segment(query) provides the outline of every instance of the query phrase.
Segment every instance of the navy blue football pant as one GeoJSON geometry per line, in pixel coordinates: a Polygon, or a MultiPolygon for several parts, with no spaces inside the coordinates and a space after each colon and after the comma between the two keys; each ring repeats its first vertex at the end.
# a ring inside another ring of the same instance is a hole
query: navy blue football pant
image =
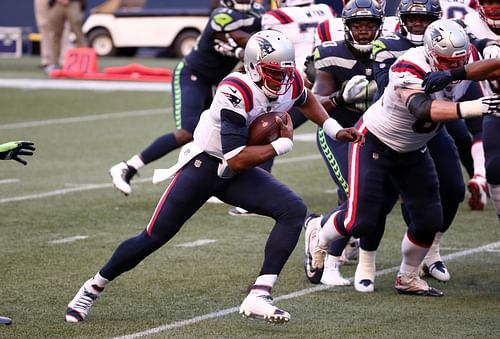
{"type": "Polygon", "coordinates": [[[264,262],[259,274],[279,274],[297,243],[306,214],[306,207],[301,198],[265,170],[258,168],[253,168],[241,173],[230,179],[222,179],[217,176],[217,168],[221,161],[203,152],[190,161],[174,178],[161,198],[148,225],[145,230],[136,236],[122,242],[117,248],[110,259],[100,271],[101,275],[111,281],[123,273],[133,268],[149,255],[170,240],[181,228],[186,221],[204,204],[209,197],[216,196],[226,203],[241,207],[249,211],[273,218],[276,222],[272,229],[265,246],[264,262]]]}
{"type": "MultiPolygon", "coordinates": [[[[176,129],[182,129],[186,130],[192,134],[199,120],[201,113],[205,110],[209,108],[213,98],[214,86],[218,85],[206,81],[196,76],[184,62],[180,61],[175,68],[172,81],[172,92],[174,112],[173,113],[176,129]]],[[[177,142],[174,132],[170,132],[159,137],[145,149],[141,153],[141,157],[144,163],[147,164],[160,158],[183,145],[177,142]]]]}
{"type": "Polygon", "coordinates": [[[335,227],[338,232],[346,236],[351,235],[357,238],[369,235],[377,230],[377,225],[388,213],[386,206],[388,199],[393,199],[393,190],[386,190],[394,185],[405,203],[411,222],[408,232],[410,239],[421,246],[431,246],[436,232],[440,230],[443,224],[443,217],[439,189],[439,184],[435,166],[429,152],[426,147],[416,151],[405,153],[396,152],[380,141],[362,125],[361,131],[365,134],[366,140],[364,145],[352,144],[349,157],[349,200],[337,209],[333,225],[327,225],[323,227],[335,227]]]}
{"type": "Polygon", "coordinates": [[[486,178],[489,184],[496,185],[500,185],[500,117],[490,116],[484,116],[483,123],[483,143],[485,155],[486,178]]]}

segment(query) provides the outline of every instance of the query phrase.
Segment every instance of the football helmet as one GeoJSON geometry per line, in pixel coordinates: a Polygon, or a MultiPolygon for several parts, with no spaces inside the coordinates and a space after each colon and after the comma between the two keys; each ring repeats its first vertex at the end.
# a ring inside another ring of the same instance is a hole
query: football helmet
{"type": "Polygon", "coordinates": [[[342,14],[342,18],[344,26],[345,40],[355,48],[362,52],[370,52],[372,48],[371,42],[377,39],[381,32],[384,17],[384,13],[379,3],[374,0],[350,0],[344,7],[342,14]],[[375,35],[372,40],[367,43],[361,43],[357,41],[353,33],[351,26],[353,23],[362,20],[366,20],[375,21],[377,25],[377,29],[375,35]]]}
{"type": "Polygon", "coordinates": [[[398,14],[400,25],[400,33],[415,45],[422,45],[423,41],[423,34],[411,33],[412,30],[409,26],[407,20],[412,16],[423,16],[428,17],[429,22],[437,20],[441,18],[442,13],[439,0],[402,0],[398,8],[398,14]]]}
{"type": "Polygon", "coordinates": [[[494,4],[485,4],[485,0],[479,0],[479,6],[478,11],[480,15],[480,16],[487,24],[490,28],[499,29],[500,27],[500,4],[498,4],[498,2],[494,4]]]}
{"type": "Polygon", "coordinates": [[[437,20],[430,24],[425,31],[423,40],[425,52],[430,61],[432,70],[447,70],[453,68],[459,67],[466,64],[469,58],[470,52],[470,43],[468,35],[461,26],[452,20],[437,20]]]}
{"type": "Polygon", "coordinates": [[[278,0],[278,7],[287,7],[304,6],[311,5],[315,3],[315,0],[278,0]]]}
{"type": "Polygon", "coordinates": [[[262,83],[261,87],[263,91],[268,98],[275,98],[286,93],[290,88],[293,82],[295,67],[295,51],[292,43],[283,33],[272,30],[265,30],[256,33],[250,37],[245,47],[244,62],[244,69],[255,83],[262,83]]]}
{"type": "Polygon", "coordinates": [[[249,12],[252,8],[254,0],[220,0],[220,5],[237,11],[240,12],[249,12]]]}

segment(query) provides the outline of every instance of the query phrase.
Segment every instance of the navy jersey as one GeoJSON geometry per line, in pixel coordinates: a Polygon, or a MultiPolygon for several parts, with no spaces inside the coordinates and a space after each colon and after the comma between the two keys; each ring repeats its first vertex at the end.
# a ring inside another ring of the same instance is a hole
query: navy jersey
{"type": "Polygon", "coordinates": [[[238,58],[220,55],[214,48],[214,41],[217,33],[222,33],[241,30],[250,34],[259,31],[261,26],[260,15],[263,11],[262,7],[256,4],[253,11],[246,13],[239,12],[228,8],[221,7],[214,10],[211,14],[207,25],[199,37],[195,46],[191,52],[185,58],[185,62],[192,71],[199,77],[206,81],[216,84],[220,82],[224,77],[232,71],[239,61],[238,58]]]}
{"type": "Polygon", "coordinates": [[[412,42],[398,32],[397,32],[384,36],[373,42],[372,56],[373,62],[373,73],[378,89],[373,99],[373,103],[381,97],[389,81],[388,76],[389,69],[396,59],[411,48],[416,47],[412,42]]]}
{"type": "MultiPolygon", "coordinates": [[[[369,81],[373,80],[372,62],[369,57],[363,61],[357,60],[352,54],[344,41],[327,41],[316,47],[313,53],[315,69],[328,72],[333,78],[339,90],[341,85],[349,80],[355,75],[365,75],[369,81]]],[[[345,107],[337,107],[332,111],[328,113],[344,127],[352,127],[359,119],[364,112],[353,108],[349,109],[345,107]]]]}

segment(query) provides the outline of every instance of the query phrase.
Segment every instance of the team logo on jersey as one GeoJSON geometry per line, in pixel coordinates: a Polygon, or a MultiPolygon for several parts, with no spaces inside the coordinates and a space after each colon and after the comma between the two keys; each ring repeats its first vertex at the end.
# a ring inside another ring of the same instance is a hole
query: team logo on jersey
{"type": "Polygon", "coordinates": [[[276,50],[269,41],[261,37],[256,37],[255,39],[257,42],[260,48],[260,57],[263,58],[272,53],[276,50]]]}
{"type": "MultiPolygon", "coordinates": [[[[242,99],[239,98],[235,95],[231,93],[226,92],[222,92],[222,93],[230,102],[234,107],[236,107],[241,103],[242,99]]],[[[234,93],[238,93],[236,91],[231,88],[230,88],[234,93]]]]}

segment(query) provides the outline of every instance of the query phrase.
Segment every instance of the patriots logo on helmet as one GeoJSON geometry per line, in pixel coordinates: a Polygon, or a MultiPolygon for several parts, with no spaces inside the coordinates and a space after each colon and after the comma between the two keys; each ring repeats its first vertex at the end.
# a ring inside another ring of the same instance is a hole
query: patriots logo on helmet
{"type": "Polygon", "coordinates": [[[430,32],[429,33],[432,41],[434,45],[438,43],[444,39],[444,38],[441,33],[438,29],[432,28],[430,32]]]}
{"type": "Polygon", "coordinates": [[[269,41],[260,36],[255,38],[260,48],[261,59],[272,53],[276,50],[269,41]]]}
{"type": "Polygon", "coordinates": [[[236,96],[230,93],[224,92],[222,92],[234,107],[236,107],[240,104],[242,100],[236,96]]]}

